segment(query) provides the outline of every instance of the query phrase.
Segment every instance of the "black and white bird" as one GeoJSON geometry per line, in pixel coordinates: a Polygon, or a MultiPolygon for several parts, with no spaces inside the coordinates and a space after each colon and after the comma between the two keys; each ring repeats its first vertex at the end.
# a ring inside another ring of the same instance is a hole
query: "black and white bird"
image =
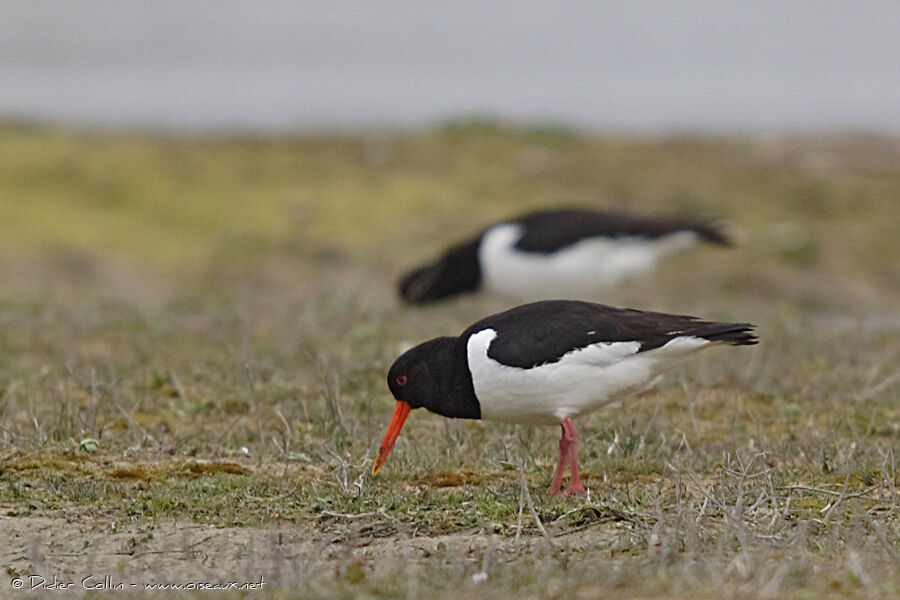
{"type": "Polygon", "coordinates": [[[422,407],[449,418],[480,419],[525,424],[561,425],[559,460],[548,492],[559,494],[565,467],[571,465],[571,480],[565,494],[584,491],[578,472],[577,448],[578,436],[574,418],[652,386],[659,375],[705,347],[722,344],[747,345],[758,343],[749,323],[708,322],[694,317],[618,308],[581,301],[555,300],[526,304],[479,320],[457,337],[439,337],[423,343],[402,354],[389,369],[387,384],[398,403],[371,471],[375,475],[384,464],[411,409],[422,407]]]}
{"type": "Polygon", "coordinates": [[[555,209],[535,212],[492,225],[474,237],[451,247],[436,260],[404,275],[399,282],[399,293],[404,300],[417,304],[435,301],[465,293],[483,290],[522,300],[536,300],[550,298],[593,298],[604,289],[627,277],[648,271],[662,258],[695,245],[700,241],[726,246],[731,244],[729,238],[718,228],[709,223],[672,218],[647,218],[624,214],[583,209],[555,209]]]}

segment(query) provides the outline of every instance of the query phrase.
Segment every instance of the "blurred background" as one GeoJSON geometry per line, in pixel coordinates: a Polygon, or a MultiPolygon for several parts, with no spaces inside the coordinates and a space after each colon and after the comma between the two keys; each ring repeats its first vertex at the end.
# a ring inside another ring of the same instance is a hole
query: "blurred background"
{"type": "MultiPolygon", "coordinates": [[[[578,205],[729,220],[745,250],[730,261],[753,259],[762,279],[784,276],[773,286],[801,296],[830,297],[846,288],[843,307],[897,282],[887,257],[894,251],[900,106],[900,6],[895,2],[760,2],[743,5],[709,1],[592,3],[460,2],[424,5],[395,2],[157,2],[94,0],[82,2],[9,0],[0,8],[0,219],[5,223],[0,274],[7,290],[79,290],[162,303],[183,291],[284,285],[294,294],[362,290],[391,302],[395,276],[493,220],[538,207],[578,205]]],[[[734,264],[702,252],[671,267],[712,269],[722,260],[716,286],[768,288],[746,277],[727,285],[734,264]]],[[[640,297],[612,297],[606,300],[651,305],[640,297]]]]}
{"type": "Polygon", "coordinates": [[[679,131],[859,130],[897,133],[900,128],[900,8],[894,1],[721,3],[710,0],[678,2],[580,2],[540,3],[463,1],[450,3],[276,1],[256,4],[233,0],[178,3],[102,0],[80,2],[8,0],[0,8],[0,115],[104,126],[128,125],[175,130],[270,132],[428,126],[439,120],[475,113],[518,122],[546,121],[597,131],[653,133],[679,131]]]}

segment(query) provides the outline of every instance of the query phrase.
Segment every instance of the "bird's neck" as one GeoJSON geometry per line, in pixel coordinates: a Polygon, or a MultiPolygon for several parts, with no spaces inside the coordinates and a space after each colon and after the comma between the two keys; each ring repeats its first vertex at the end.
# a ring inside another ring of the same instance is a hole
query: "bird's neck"
{"type": "Polygon", "coordinates": [[[457,418],[480,419],[481,415],[480,405],[475,394],[466,358],[465,349],[456,339],[448,338],[446,352],[441,353],[441,359],[434,361],[430,369],[433,375],[436,386],[436,395],[424,406],[430,411],[446,417],[457,418]]]}

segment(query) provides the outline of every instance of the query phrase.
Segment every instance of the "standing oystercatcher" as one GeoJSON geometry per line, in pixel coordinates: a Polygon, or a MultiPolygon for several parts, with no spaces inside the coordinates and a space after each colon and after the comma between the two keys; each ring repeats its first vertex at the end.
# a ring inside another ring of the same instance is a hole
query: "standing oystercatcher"
{"type": "Polygon", "coordinates": [[[420,304],[482,289],[525,300],[549,298],[580,298],[591,297],[622,278],[649,270],[660,258],[695,245],[700,240],[721,245],[731,245],[724,233],[710,224],[673,218],[644,218],[631,215],[582,209],[560,209],[534,212],[491,226],[475,237],[451,247],[436,261],[413,270],[400,279],[399,288],[400,296],[408,302],[420,304]]]}
{"type": "Polygon", "coordinates": [[[374,475],[382,468],[411,409],[421,407],[450,418],[482,419],[525,424],[561,424],[560,457],[548,491],[558,495],[566,465],[571,465],[571,479],[566,494],[585,491],[578,474],[577,447],[578,433],[572,418],[599,408],[622,397],[649,388],[659,374],[703,348],[717,344],[748,345],[758,343],[750,324],[703,321],[694,317],[618,308],[581,301],[553,300],[527,304],[484,318],[467,329],[458,337],[439,337],[418,345],[400,356],[388,371],[388,385],[398,403],[372,469],[374,475]]]}

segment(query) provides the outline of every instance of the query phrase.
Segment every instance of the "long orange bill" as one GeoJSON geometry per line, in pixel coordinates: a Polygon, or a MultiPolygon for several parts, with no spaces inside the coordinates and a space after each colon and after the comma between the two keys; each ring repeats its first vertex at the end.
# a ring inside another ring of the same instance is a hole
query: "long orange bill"
{"type": "Polygon", "coordinates": [[[410,405],[403,401],[398,401],[390,423],[372,468],[372,475],[376,475],[379,471],[385,462],[398,437],[404,423],[411,409],[410,405]]]}

